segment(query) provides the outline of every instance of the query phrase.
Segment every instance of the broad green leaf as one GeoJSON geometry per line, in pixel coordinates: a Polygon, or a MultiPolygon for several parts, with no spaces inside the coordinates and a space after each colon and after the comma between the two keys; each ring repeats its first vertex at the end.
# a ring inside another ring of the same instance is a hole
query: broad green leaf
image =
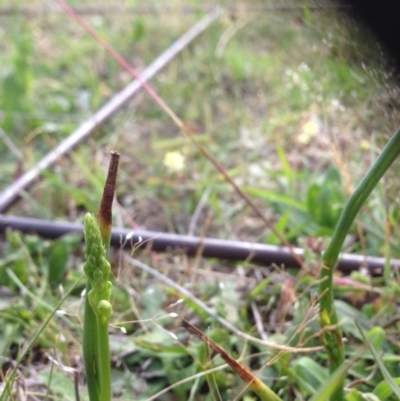
{"type": "Polygon", "coordinates": [[[76,400],[74,388],[73,380],[65,375],[65,374],[61,372],[46,370],[42,370],[38,375],[43,382],[48,385],[51,390],[57,394],[62,395],[62,400],[69,401],[74,401],[76,400]]]}
{"type": "Polygon", "coordinates": [[[376,363],[377,363],[382,374],[388,384],[395,395],[400,399],[400,388],[385,366],[380,356],[374,347],[365,334],[363,330],[356,320],[355,323],[357,326],[364,341],[367,345],[370,351],[373,355],[376,363]]]}
{"type": "MultiPolygon", "coordinates": [[[[381,381],[376,387],[373,392],[378,398],[380,401],[384,401],[388,399],[393,393],[393,391],[390,386],[386,380],[381,381]]],[[[393,378],[394,382],[398,385],[400,385],[400,378],[393,378]]]]}
{"type": "MultiPolygon", "coordinates": [[[[329,400],[331,395],[337,390],[338,386],[342,384],[344,379],[345,379],[346,373],[350,368],[354,361],[350,360],[340,366],[329,378],[326,382],[321,385],[317,392],[309,401],[325,401],[329,400]]],[[[330,401],[335,401],[334,399],[330,401]]]]}
{"type": "Polygon", "coordinates": [[[316,388],[327,381],[328,377],[328,373],[327,370],[309,357],[305,356],[300,358],[295,362],[294,366],[295,372],[309,384],[315,390],[311,392],[314,393],[316,388]]]}
{"type": "Polygon", "coordinates": [[[355,389],[353,389],[350,394],[347,395],[346,398],[347,401],[382,401],[382,400],[372,393],[362,393],[355,389]]]}
{"type": "Polygon", "coordinates": [[[364,315],[359,311],[347,303],[343,301],[339,300],[335,300],[335,306],[338,314],[338,318],[341,323],[342,330],[347,334],[345,335],[351,335],[361,341],[361,337],[355,323],[355,319],[361,323],[365,329],[368,325],[364,315]]]}
{"type": "Polygon", "coordinates": [[[352,389],[350,393],[348,395],[347,393],[346,400],[349,401],[365,401],[365,400],[361,393],[356,389],[352,389]]]}
{"type": "Polygon", "coordinates": [[[376,326],[377,327],[373,327],[367,334],[367,337],[375,349],[379,349],[382,345],[385,340],[386,336],[386,334],[383,328],[376,326]]]}

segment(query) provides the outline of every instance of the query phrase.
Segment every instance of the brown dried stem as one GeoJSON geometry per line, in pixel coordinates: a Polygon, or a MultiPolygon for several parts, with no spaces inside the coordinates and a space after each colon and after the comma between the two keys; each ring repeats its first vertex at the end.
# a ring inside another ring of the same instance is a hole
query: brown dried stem
{"type": "Polygon", "coordinates": [[[115,193],[116,187],[116,181],[118,170],[120,154],[114,151],[111,151],[111,158],[107,177],[106,182],[104,189],[100,207],[99,212],[97,217],[104,245],[108,250],[110,242],[112,229],[112,205],[115,193]]]}
{"type": "Polygon", "coordinates": [[[200,330],[186,320],[182,320],[182,326],[199,338],[222,357],[227,364],[247,383],[250,389],[259,395],[262,400],[273,401],[282,401],[280,397],[277,395],[267,386],[250,370],[242,364],[230,356],[226,350],[216,343],[200,330]]]}

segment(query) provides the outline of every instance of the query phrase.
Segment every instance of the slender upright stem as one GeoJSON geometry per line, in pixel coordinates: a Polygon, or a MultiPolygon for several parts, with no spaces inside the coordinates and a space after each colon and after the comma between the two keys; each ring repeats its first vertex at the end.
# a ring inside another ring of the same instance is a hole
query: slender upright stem
{"type": "Polygon", "coordinates": [[[90,401],[111,401],[111,379],[110,360],[108,327],[112,312],[112,307],[110,303],[111,287],[112,282],[108,281],[111,269],[110,265],[107,260],[107,256],[110,242],[112,223],[112,204],[115,190],[119,159],[119,154],[111,151],[111,159],[106,184],[104,190],[101,204],[97,219],[93,215],[88,213],[85,217],[85,239],[86,245],[85,252],[86,262],[84,268],[87,279],[83,341],[83,350],[89,396],[90,401]]]}
{"type": "Polygon", "coordinates": [[[100,401],[111,401],[111,385],[110,362],[109,337],[108,330],[108,320],[104,321],[101,319],[97,319],[98,345],[98,362],[100,385],[100,401]]]}
{"type": "Polygon", "coordinates": [[[83,340],[83,356],[86,374],[86,378],[90,401],[100,401],[99,395],[100,391],[99,384],[99,380],[97,372],[99,371],[98,351],[98,340],[96,332],[96,317],[92,308],[89,303],[88,295],[92,288],[90,281],[87,280],[85,299],[84,319],[83,340]]]}
{"type": "MultiPolygon", "coordinates": [[[[330,372],[333,372],[343,364],[344,360],[344,346],[342,340],[342,334],[340,329],[337,315],[334,304],[333,291],[333,274],[338,260],[339,254],[345,239],[357,214],[367,199],[370,194],[384,174],[400,153],[400,128],[397,131],[387,144],[368,172],[348,200],[335,229],[333,236],[326,250],[323,255],[323,267],[321,271],[320,298],[320,322],[322,330],[322,340],[328,354],[330,372]]],[[[344,395],[343,386],[341,384],[331,400],[339,401],[344,400],[344,395]]]]}

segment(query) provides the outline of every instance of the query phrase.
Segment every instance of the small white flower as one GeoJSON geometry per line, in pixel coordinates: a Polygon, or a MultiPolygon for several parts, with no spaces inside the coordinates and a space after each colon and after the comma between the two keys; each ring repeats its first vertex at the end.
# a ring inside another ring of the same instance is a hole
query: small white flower
{"type": "Polygon", "coordinates": [[[335,99],[332,99],[331,102],[332,108],[335,110],[340,111],[344,111],[345,109],[345,107],[341,104],[339,100],[335,99]]]}
{"type": "Polygon", "coordinates": [[[310,71],[310,68],[306,63],[302,62],[299,66],[299,71],[306,72],[310,71]]]}
{"type": "Polygon", "coordinates": [[[183,154],[178,151],[170,151],[172,152],[167,152],[164,157],[163,163],[170,172],[178,172],[183,170],[184,166],[185,158],[183,154]]]}
{"type": "Polygon", "coordinates": [[[370,150],[371,148],[371,143],[366,140],[361,140],[360,145],[361,149],[364,150],[370,150]]]}
{"type": "Polygon", "coordinates": [[[303,123],[300,130],[300,133],[297,139],[298,143],[305,145],[309,144],[320,132],[322,127],[320,126],[322,125],[318,117],[318,116],[314,115],[309,116],[303,123]]]}

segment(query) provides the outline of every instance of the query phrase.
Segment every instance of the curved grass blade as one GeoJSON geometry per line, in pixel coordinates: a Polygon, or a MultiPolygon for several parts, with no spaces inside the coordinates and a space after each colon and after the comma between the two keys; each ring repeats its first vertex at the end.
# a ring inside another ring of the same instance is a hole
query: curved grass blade
{"type": "Polygon", "coordinates": [[[84,276],[83,274],[69,289],[58,303],[50,314],[40,327],[27,346],[19,355],[14,368],[8,376],[8,379],[5,388],[3,392],[0,396],[0,401],[6,401],[8,396],[12,398],[11,391],[14,382],[16,378],[17,373],[19,366],[24,358],[33,347],[39,337],[54,315],[68,297],[72,292],[78,285],[84,276]]]}
{"type": "Polygon", "coordinates": [[[357,321],[354,321],[365,343],[368,347],[376,362],[383,376],[387,383],[390,387],[395,395],[400,399],[400,388],[385,366],[380,355],[378,353],[371,342],[367,338],[363,330],[357,321]]]}
{"type": "Polygon", "coordinates": [[[314,396],[309,401],[326,401],[331,399],[331,401],[336,401],[334,398],[330,398],[343,384],[346,374],[349,369],[354,362],[354,359],[352,359],[347,362],[343,364],[332,374],[327,382],[323,384],[314,396]]]}

